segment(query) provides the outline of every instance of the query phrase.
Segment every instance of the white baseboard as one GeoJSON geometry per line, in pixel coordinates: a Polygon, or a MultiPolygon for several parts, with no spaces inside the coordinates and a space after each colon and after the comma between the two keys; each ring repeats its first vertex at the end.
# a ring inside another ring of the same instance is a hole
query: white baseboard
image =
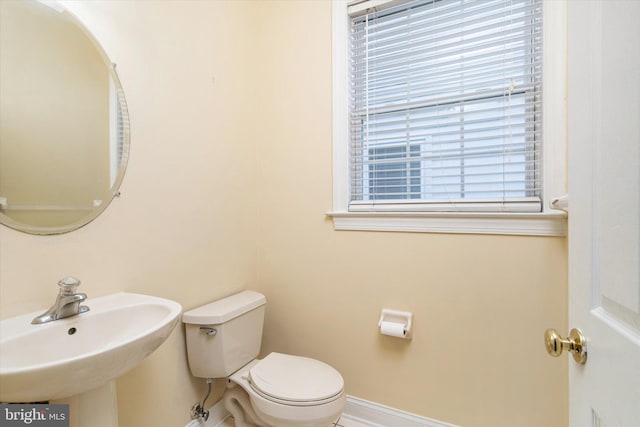
{"type": "MultiPolygon", "coordinates": [[[[340,418],[354,421],[372,427],[459,427],[451,424],[416,415],[376,403],[372,402],[352,396],[347,396],[345,409],[340,418]]],[[[202,418],[193,420],[184,427],[220,427],[231,414],[225,409],[221,400],[209,408],[209,419],[205,422],[202,418]]]]}
{"type": "Polygon", "coordinates": [[[372,427],[459,427],[452,424],[439,421],[405,412],[389,407],[352,396],[347,396],[346,406],[341,418],[354,421],[372,427]]]}
{"type": "Polygon", "coordinates": [[[221,400],[209,408],[209,417],[206,422],[201,418],[193,420],[184,427],[217,427],[221,426],[224,422],[231,414],[224,408],[222,400],[221,400]]]}

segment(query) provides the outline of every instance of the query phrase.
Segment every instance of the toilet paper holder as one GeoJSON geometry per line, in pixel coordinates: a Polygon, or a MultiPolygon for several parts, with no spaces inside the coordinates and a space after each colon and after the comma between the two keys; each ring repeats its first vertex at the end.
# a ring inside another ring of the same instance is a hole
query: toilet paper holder
{"type": "Polygon", "coordinates": [[[380,317],[378,324],[381,333],[387,335],[394,336],[399,338],[410,339],[412,330],[412,319],[413,315],[411,312],[401,311],[383,308],[380,317]]]}

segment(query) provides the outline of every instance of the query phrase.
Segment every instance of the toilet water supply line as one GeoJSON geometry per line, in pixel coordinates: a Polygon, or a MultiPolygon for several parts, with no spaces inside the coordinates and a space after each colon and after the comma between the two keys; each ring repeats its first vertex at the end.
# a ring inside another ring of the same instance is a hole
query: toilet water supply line
{"type": "Polygon", "coordinates": [[[192,407],[191,412],[191,418],[194,419],[201,417],[203,417],[206,423],[209,416],[209,411],[204,409],[205,407],[205,403],[209,396],[211,392],[211,388],[212,378],[208,378],[206,379],[208,386],[208,391],[201,404],[197,403],[192,407]]]}

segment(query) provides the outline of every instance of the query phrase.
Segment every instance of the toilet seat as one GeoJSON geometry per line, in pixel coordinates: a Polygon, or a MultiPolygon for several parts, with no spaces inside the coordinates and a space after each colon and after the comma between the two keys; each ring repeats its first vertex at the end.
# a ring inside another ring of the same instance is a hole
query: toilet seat
{"type": "Polygon", "coordinates": [[[252,390],[264,398],[279,404],[295,406],[309,406],[326,404],[339,398],[343,395],[344,381],[339,372],[332,367],[320,361],[309,358],[278,353],[273,352],[250,368],[247,378],[252,390]]]}

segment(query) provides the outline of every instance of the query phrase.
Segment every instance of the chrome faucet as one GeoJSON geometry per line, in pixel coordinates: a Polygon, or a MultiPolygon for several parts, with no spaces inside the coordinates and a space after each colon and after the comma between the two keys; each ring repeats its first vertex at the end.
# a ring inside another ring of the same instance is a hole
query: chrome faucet
{"type": "Polygon", "coordinates": [[[42,314],[34,318],[31,323],[34,324],[41,324],[72,316],[88,311],[89,307],[79,305],[82,301],[86,300],[87,295],[83,293],[75,293],[76,289],[81,283],[78,279],[71,277],[67,277],[57,282],[60,290],[55,302],[52,307],[42,314]]]}

